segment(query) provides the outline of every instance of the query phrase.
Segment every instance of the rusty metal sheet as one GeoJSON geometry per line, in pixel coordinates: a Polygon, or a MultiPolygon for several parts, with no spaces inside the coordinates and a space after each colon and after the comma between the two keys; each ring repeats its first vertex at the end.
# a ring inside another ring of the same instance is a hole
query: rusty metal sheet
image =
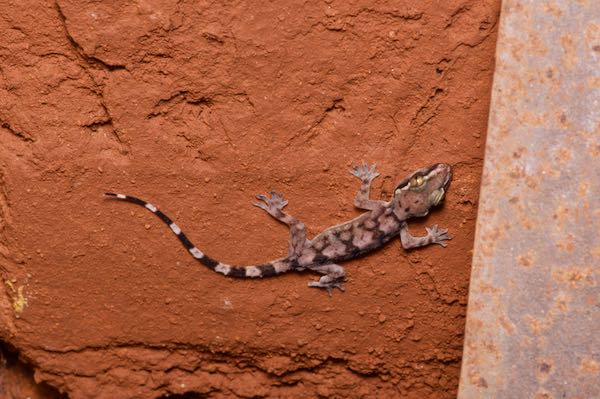
{"type": "Polygon", "coordinates": [[[600,398],[600,1],[577,1],[505,0],[503,4],[499,37],[473,262],[464,353],[459,392],[459,399],[488,398],[600,398]]]}

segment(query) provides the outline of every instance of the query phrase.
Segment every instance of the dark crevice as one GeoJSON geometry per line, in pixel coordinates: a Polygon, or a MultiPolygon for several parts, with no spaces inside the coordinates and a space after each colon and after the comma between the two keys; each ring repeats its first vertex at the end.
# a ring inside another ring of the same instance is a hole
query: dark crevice
{"type": "Polygon", "coordinates": [[[411,121],[411,125],[415,126],[415,125],[419,128],[425,125],[432,119],[437,116],[437,112],[441,101],[439,97],[444,93],[444,89],[440,87],[435,87],[432,94],[428,97],[424,104],[418,109],[411,121]]]}
{"type": "Polygon", "coordinates": [[[337,98],[339,99],[334,99],[332,105],[325,109],[325,113],[332,112],[330,111],[336,110],[341,111],[345,111],[345,107],[343,105],[343,99],[341,98],[337,98]]]}
{"type": "Polygon", "coordinates": [[[32,366],[21,360],[17,350],[7,343],[0,341],[0,397],[7,399],[20,399],[25,397],[29,397],[39,399],[68,399],[67,395],[58,391],[57,389],[43,382],[38,384],[34,379],[34,371],[32,366]]]}
{"type": "Polygon", "coordinates": [[[5,129],[6,129],[12,133],[12,134],[26,142],[34,142],[35,140],[29,135],[15,128],[9,123],[5,121],[0,121],[0,126],[5,129]]]}
{"type": "Polygon", "coordinates": [[[182,394],[166,394],[159,397],[156,399],[202,399],[210,397],[210,394],[201,394],[197,392],[193,392],[189,391],[191,392],[186,392],[182,394]]]}
{"type": "Polygon", "coordinates": [[[164,99],[160,99],[155,106],[156,107],[178,100],[176,103],[181,102],[179,101],[184,101],[190,104],[199,105],[206,105],[210,106],[214,104],[212,99],[208,97],[204,96],[196,97],[191,96],[190,92],[186,90],[182,90],[175,93],[168,98],[164,99]]]}
{"type": "Polygon", "coordinates": [[[224,44],[225,40],[221,37],[215,34],[207,32],[204,32],[202,35],[207,41],[219,44],[224,44]]]}
{"type": "Polygon", "coordinates": [[[209,106],[213,105],[213,101],[209,98],[205,97],[202,97],[198,98],[192,98],[185,101],[189,104],[198,105],[205,105],[209,106]]]}
{"type": "Polygon", "coordinates": [[[199,106],[210,107],[214,105],[214,101],[211,97],[203,96],[196,97],[186,90],[182,90],[177,92],[165,99],[159,99],[153,108],[156,109],[147,115],[148,119],[167,114],[175,106],[183,102],[190,105],[199,106]]]}
{"type": "Polygon", "coordinates": [[[102,127],[103,127],[107,126],[114,130],[114,128],[112,124],[112,119],[107,119],[105,120],[96,121],[86,124],[82,125],[82,127],[87,128],[94,132],[96,132],[102,127]]]}
{"type": "Polygon", "coordinates": [[[63,26],[65,35],[67,39],[75,51],[87,64],[97,66],[108,71],[127,70],[126,66],[117,64],[110,64],[94,56],[91,56],[86,53],[83,48],[73,37],[70,33],[67,27],[67,19],[62,10],[58,2],[55,2],[55,7],[57,11],[63,26]]]}
{"type": "MultiPolygon", "coordinates": [[[[107,71],[126,70],[127,68],[123,65],[110,64],[96,57],[86,54],[82,47],[73,37],[70,33],[67,27],[67,19],[58,2],[55,2],[54,5],[63,27],[64,33],[73,50],[81,62],[86,64],[81,66],[88,74],[93,82],[95,81],[85,66],[95,67],[107,71]]],[[[119,144],[123,144],[118,131],[114,124],[113,119],[104,101],[102,90],[97,87],[91,89],[98,98],[105,115],[102,119],[91,122],[81,126],[95,132],[103,126],[109,127],[111,132],[115,139],[119,144]]]]}

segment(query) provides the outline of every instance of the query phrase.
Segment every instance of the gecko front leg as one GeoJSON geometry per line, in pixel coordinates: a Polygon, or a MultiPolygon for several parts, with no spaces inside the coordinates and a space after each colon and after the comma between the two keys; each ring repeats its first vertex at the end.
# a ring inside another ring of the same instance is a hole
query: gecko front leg
{"type": "Polygon", "coordinates": [[[309,269],[326,275],[321,277],[319,281],[312,281],[308,283],[309,287],[323,288],[327,290],[329,295],[331,297],[333,288],[337,288],[344,292],[342,284],[344,282],[346,274],[345,270],[342,266],[335,264],[326,264],[322,265],[309,266],[309,269]]]}
{"type": "Polygon", "coordinates": [[[451,240],[447,229],[439,229],[437,225],[434,225],[430,228],[426,228],[427,234],[426,236],[418,237],[412,236],[408,230],[407,223],[403,222],[400,228],[400,237],[402,245],[405,249],[409,249],[423,246],[431,244],[438,244],[443,247],[447,247],[446,240],[451,240]]]}
{"type": "Polygon", "coordinates": [[[263,202],[255,203],[254,205],[264,210],[277,220],[289,226],[290,230],[288,257],[296,258],[300,256],[304,248],[308,243],[306,236],[305,224],[294,217],[284,212],[283,209],[288,203],[288,201],[284,199],[283,194],[275,192],[270,192],[270,198],[265,195],[260,194],[255,197],[263,202]]]}
{"type": "Polygon", "coordinates": [[[351,171],[352,174],[361,180],[361,186],[355,197],[354,204],[357,208],[369,210],[372,210],[385,204],[385,201],[369,199],[370,193],[370,188],[373,180],[379,175],[376,171],[376,165],[374,164],[370,167],[366,164],[361,165],[355,165],[351,171]]]}

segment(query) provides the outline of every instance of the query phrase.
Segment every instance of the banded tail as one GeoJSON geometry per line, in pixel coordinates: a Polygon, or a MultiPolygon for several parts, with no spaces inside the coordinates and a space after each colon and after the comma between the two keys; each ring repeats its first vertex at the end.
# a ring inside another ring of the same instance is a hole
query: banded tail
{"type": "Polygon", "coordinates": [[[222,263],[206,255],[193,244],[182,231],[179,226],[172,221],[169,217],[152,204],[135,197],[122,194],[110,193],[105,193],[105,195],[111,197],[133,203],[142,206],[159,217],[173,232],[189,253],[202,264],[210,269],[227,276],[242,278],[258,278],[274,276],[291,270],[291,264],[289,260],[284,258],[271,262],[259,265],[245,266],[234,266],[222,263]]]}

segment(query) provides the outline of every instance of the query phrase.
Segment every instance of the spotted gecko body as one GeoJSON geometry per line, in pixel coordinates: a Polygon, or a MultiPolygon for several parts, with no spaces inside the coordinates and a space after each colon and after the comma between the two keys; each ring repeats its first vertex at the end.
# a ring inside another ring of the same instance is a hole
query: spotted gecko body
{"type": "Polygon", "coordinates": [[[310,240],[306,238],[305,224],[283,211],[288,202],[279,193],[271,192],[270,196],[256,195],[261,202],[254,204],[290,227],[290,235],[288,256],[258,265],[246,266],[233,266],[220,262],[205,254],[190,241],[177,224],[152,204],[132,196],[110,193],[105,195],[145,207],[165,222],[192,256],[205,266],[226,276],[255,278],[273,276],[292,271],[310,270],[324,275],[317,281],[308,282],[309,287],[325,288],[330,295],[332,288],[341,288],[346,275],[345,269],[336,263],[357,257],[380,247],[393,238],[399,236],[402,246],[406,249],[419,247],[435,243],[445,247],[445,241],[451,239],[446,229],[438,229],[437,224],[427,229],[427,236],[415,237],[409,233],[406,220],[413,217],[421,217],[427,215],[431,207],[438,205],[443,199],[452,178],[452,171],[450,165],[439,163],[417,170],[403,180],[396,187],[392,198],[389,202],[369,199],[370,185],[378,175],[375,170],[375,166],[360,165],[353,168],[352,173],[361,180],[361,187],[354,200],[355,206],[369,211],[354,219],[327,229],[310,240]]]}

